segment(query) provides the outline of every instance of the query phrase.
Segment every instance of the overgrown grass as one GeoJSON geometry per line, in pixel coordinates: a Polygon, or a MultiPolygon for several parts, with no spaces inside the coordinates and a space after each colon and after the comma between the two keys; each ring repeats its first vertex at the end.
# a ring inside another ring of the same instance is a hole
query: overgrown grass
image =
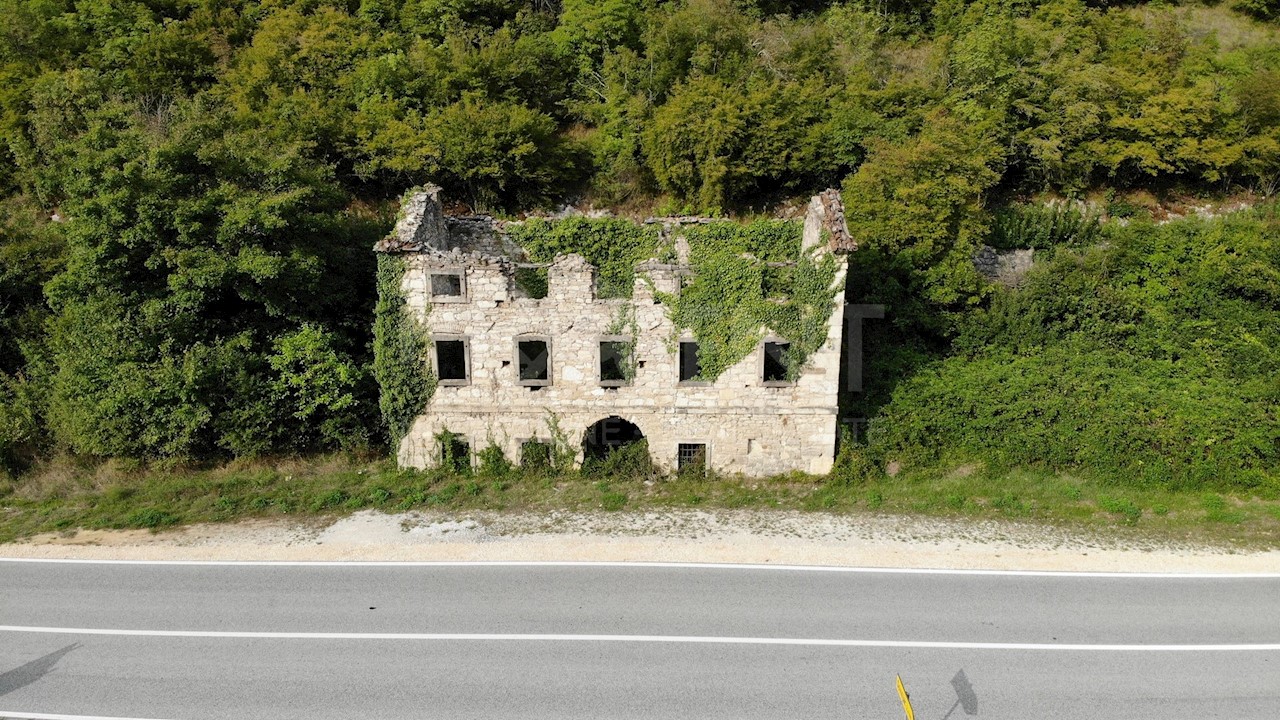
{"type": "Polygon", "coordinates": [[[1008,519],[1158,539],[1189,540],[1255,547],[1280,547],[1280,500],[1241,493],[1124,487],[1103,479],[1036,470],[991,468],[975,463],[946,463],[903,471],[892,478],[880,472],[850,473],[846,466],[827,478],[796,474],[763,479],[697,474],[661,476],[644,463],[603,463],[584,472],[525,471],[492,460],[467,473],[396,468],[390,461],[341,456],[234,463],[213,468],[145,467],[115,462],[95,465],[59,459],[18,480],[0,480],[0,543],[47,532],[105,528],[146,528],[158,530],[188,523],[279,517],[299,519],[339,515],[368,508],[397,513],[417,509],[541,512],[554,510],[775,509],[842,513],[886,513],[991,520],[1008,519]]]}

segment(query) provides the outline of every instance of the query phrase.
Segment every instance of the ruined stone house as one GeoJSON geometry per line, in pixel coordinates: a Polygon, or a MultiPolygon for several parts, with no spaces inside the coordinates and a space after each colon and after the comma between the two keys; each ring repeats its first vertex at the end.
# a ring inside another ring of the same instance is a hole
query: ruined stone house
{"type": "MultiPolygon", "coordinates": [[[[486,217],[445,217],[435,187],[410,194],[394,233],[376,246],[376,251],[401,255],[406,268],[400,285],[408,308],[429,333],[428,359],[439,385],[397,450],[401,465],[428,468],[459,452],[469,454],[494,444],[516,463],[534,453],[546,454],[557,437],[578,456],[601,454],[629,441],[646,438],[654,464],[668,470],[700,465],[724,472],[758,476],[797,471],[819,474],[831,470],[837,443],[838,399],[843,373],[853,385],[860,381],[860,347],[846,353],[845,273],[842,253],[856,248],[845,225],[838,192],[826,191],[808,205],[803,234],[803,246],[841,258],[832,291],[826,340],[790,380],[781,360],[790,341],[764,328],[756,351],[710,382],[698,381],[697,339],[678,332],[655,293],[678,293],[689,269],[678,252],[674,263],[652,260],[638,265],[632,298],[598,298],[595,268],[578,255],[561,255],[547,267],[546,297],[530,297],[514,279],[523,257],[494,220],[486,217]]],[[[697,219],[667,219],[667,231],[678,237],[681,225],[697,219]]],[[[850,313],[852,335],[861,333],[859,312],[850,313]]]]}

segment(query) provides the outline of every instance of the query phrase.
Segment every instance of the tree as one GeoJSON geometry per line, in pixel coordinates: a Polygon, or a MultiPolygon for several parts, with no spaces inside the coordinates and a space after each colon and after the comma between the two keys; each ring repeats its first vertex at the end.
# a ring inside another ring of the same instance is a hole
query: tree
{"type": "Polygon", "coordinates": [[[919,134],[904,144],[874,143],[868,159],[844,183],[844,201],[849,229],[866,250],[898,258],[898,267],[909,275],[908,290],[940,310],[959,310],[981,298],[982,283],[969,259],[985,235],[987,224],[982,195],[998,181],[1002,152],[989,137],[979,134],[946,110],[935,110],[927,116],[919,134]]]}
{"type": "Polygon", "coordinates": [[[335,438],[313,426],[360,425],[350,414],[359,412],[341,393],[367,393],[356,372],[335,370],[352,351],[363,352],[349,308],[368,303],[371,266],[365,244],[353,244],[341,212],[344,196],[333,186],[329,169],[306,158],[297,147],[275,145],[266,137],[234,130],[229,115],[215,105],[195,101],[182,103],[160,127],[115,101],[88,113],[89,133],[71,137],[49,153],[61,163],[69,253],[66,267],[45,289],[55,313],[49,340],[54,365],[49,420],[61,440],[76,451],[97,455],[202,456],[220,452],[241,454],[333,444],[335,438]],[[299,397],[292,377],[328,377],[319,397],[299,397]]]}

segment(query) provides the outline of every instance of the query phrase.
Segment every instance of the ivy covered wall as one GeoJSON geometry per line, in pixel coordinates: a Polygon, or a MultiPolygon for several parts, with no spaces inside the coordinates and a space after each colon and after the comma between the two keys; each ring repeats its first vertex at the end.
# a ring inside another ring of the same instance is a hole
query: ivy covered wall
{"type": "MultiPolygon", "coordinates": [[[[831,256],[818,257],[801,252],[803,224],[796,220],[758,220],[745,224],[726,220],[671,227],[664,231],[659,223],[642,225],[624,219],[579,217],[562,220],[537,219],[508,227],[509,236],[536,262],[550,262],[559,254],[578,253],[598,268],[598,297],[630,297],[637,263],[652,258],[674,262],[679,239],[687,243],[690,274],[679,293],[657,293],[657,299],[665,305],[679,335],[689,332],[699,341],[700,379],[711,381],[755,350],[766,329],[792,342],[786,359],[791,380],[798,376],[811,353],[826,340],[826,325],[834,305],[832,288],[840,262],[831,256]]],[[[545,273],[521,272],[516,279],[534,298],[546,295],[545,273]]]]}
{"type": "Polygon", "coordinates": [[[374,372],[380,388],[379,404],[393,452],[418,416],[424,411],[436,388],[436,380],[431,372],[428,360],[429,341],[426,328],[407,311],[402,285],[407,263],[402,257],[379,253],[378,257],[377,276],[378,299],[375,308],[374,337],[374,372]]]}

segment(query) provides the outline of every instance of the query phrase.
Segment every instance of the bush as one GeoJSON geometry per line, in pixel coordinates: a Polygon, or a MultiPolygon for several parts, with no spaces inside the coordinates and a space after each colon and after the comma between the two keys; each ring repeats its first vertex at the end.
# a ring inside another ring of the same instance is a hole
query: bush
{"type": "MultiPolygon", "coordinates": [[[[877,456],[904,457],[926,464],[953,450],[1004,467],[1024,465],[1062,469],[1084,468],[1121,485],[1248,490],[1280,488],[1280,394],[1274,376],[1280,369],[1280,260],[1275,252],[1278,230],[1260,219],[1244,217],[1210,222],[1184,222],[1163,226],[1139,225],[1107,229],[1108,246],[1077,252],[1060,250],[1052,261],[1032,272],[1023,288],[996,295],[989,310],[974,313],[955,344],[962,353],[935,362],[895,387],[891,400],[871,423],[870,450],[877,456]]],[[[1131,518],[1131,509],[1114,510],[1131,518]]]]}

